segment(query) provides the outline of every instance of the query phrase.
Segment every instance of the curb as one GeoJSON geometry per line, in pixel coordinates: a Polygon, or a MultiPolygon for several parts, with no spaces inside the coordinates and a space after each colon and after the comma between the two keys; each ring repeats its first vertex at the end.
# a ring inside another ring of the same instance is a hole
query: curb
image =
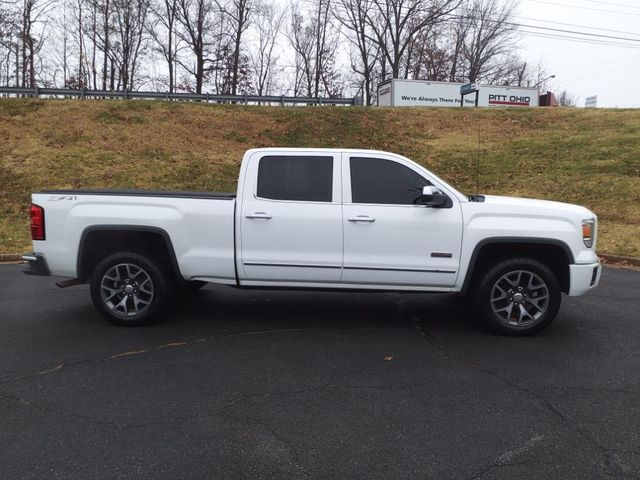
{"type": "Polygon", "coordinates": [[[21,258],[22,254],[0,254],[0,262],[22,262],[21,258]]]}
{"type": "Polygon", "coordinates": [[[621,266],[629,265],[637,267],[640,267],[640,258],[607,254],[605,253],[601,253],[597,255],[607,263],[617,264],[621,266]]]}

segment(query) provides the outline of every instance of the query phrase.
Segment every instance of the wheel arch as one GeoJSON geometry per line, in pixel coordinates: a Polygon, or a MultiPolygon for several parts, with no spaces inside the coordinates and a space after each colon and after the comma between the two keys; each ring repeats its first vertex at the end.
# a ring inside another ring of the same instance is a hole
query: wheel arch
{"type": "Polygon", "coordinates": [[[174,248],[169,234],[163,228],[141,225],[93,225],[85,228],[82,232],[78,248],[77,263],[77,278],[85,282],[97,264],[107,255],[123,250],[132,250],[142,254],[150,254],[156,259],[164,262],[176,278],[182,278],[174,248]]]}
{"type": "Polygon", "coordinates": [[[470,258],[469,264],[461,290],[464,295],[474,283],[482,272],[491,264],[491,260],[502,258],[510,254],[530,257],[542,262],[550,268],[557,277],[563,292],[569,292],[570,278],[569,265],[575,262],[572,251],[564,241],[550,238],[526,237],[491,237],[482,240],[476,245],[470,258]]]}

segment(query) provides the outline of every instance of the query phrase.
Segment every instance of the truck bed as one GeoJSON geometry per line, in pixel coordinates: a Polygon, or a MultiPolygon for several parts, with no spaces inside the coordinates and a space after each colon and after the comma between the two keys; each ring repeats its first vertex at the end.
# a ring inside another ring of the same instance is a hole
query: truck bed
{"type": "Polygon", "coordinates": [[[211,199],[226,199],[231,200],[236,198],[236,193],[230,192],[208,192],[186,191],[156,190],[120,189],[46,189],[34,193],[47,194],[70,195],[100,195],[123,196],[167,197],[186,198],[211,199]]]}
{"type": "MultiPolygon", "coordinates": [[[[76,278],[80,276],[78,256],[82,249],[81,244],[91,235],[109,239],[105,232],[113,231],[142,232],[155,232],[168,239],[181,273],[186,280],[198,279],[214,279],[235,284],[234,217],[236,195],[231,193],[172,191],[101,189],[51,189],[33,193],[32,202],[46,210],[46,243],[47,261],[50,271],[58,275],[76,278]]],[[[34,250],[39,252],[45,249],[44,242],[34,241],[34,250]]]]}

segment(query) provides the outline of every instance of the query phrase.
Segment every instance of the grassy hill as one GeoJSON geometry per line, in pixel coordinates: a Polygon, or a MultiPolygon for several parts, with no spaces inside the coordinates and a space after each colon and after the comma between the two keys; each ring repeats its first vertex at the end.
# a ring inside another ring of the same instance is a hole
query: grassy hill
{"type": "Polygon", "coordinates": [[[536,197],[582,204],[595,211],[601,219],[599,251],[640,257],[640,110],[566,109],[463,109],[307,107],[288,108],[143,101],[107,101],[0,99],[0,253],[14,253],[30,249],[27,214],[31,191],[43,188],[68,188],[105,187],[216,190],[235,190],[241,155],[246,148],[268,146],[356,147],[381,149],[401,153],[428,167],[463,191],[476,192],[476,161],[480,137],[481,174],[479,182],[482,193],[536,197]]]}

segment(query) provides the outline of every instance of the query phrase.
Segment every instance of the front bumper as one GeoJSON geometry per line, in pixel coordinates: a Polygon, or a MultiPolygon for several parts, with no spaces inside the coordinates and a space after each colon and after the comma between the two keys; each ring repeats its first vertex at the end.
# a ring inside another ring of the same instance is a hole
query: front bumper
{"type": "Polygon", "coordinates": [[[24,274],[33,275],[37,275],[46,276],[50,275],[50,271],[44,255],[45,254],[39,253],[30,253],[22,255],[21,259],[28,262],[28,267],[23,272],[24,274]]]}
{"type": "Polygon", "coordinates": [[[583,295],[598,285],[600,279],[602,267],[599,262],[591,264],[583,264],[569,265],[570,273],[570,286],[568,294],[570,296],[578,296],[583,295]]]}

